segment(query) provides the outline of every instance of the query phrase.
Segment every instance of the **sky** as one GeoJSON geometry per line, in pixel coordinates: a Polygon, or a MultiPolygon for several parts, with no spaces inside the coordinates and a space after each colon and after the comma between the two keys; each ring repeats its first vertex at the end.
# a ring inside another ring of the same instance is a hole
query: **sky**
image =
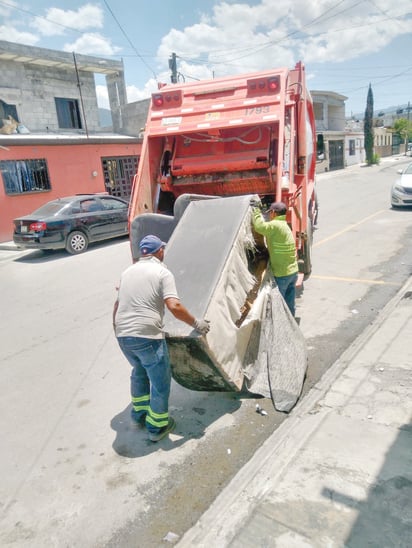
{"type": "MultiPolygon", "coordinates": [[[[232,74],[294,66],[300,59],[305,65],[309,90],[336,92],[346,97],[346,116],[364,115],[368,86],[372,86],[375,111],[408,105],[412,100],[412,0],[291,0],[116,0],[88,1],[68,0],[0,0],[0,39],[22,44],[119,60],[124,63],[128,102],[144,99],[156,90],[159,82],[170,83],[169,59],[172,53],[176,53],[179,82],[201,80],[232,74]]],[[[99,106],[108,107],[107,93],[102,76],[96,78],[99,106]]]]}

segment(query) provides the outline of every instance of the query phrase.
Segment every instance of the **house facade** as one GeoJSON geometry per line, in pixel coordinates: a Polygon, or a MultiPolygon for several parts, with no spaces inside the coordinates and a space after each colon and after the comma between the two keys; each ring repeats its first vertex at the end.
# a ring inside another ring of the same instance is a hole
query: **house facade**
{"type": "Polygon", "coordinates": [[[106,192],[113,195],[129,198],[141,150],[140,128],[130,135],[125,134],[123,126],[123,111],[127,102],[123,63],[96,57],[73,54],[0,41],[0,242],[11,240],[13,231],[12,219],[29,213],[44,203],[55,198],[80,193],[106,192]],[[109,99],[112,123],[111,133],[100,126],[95,79],[96,73],[105,79],[109,99]]]}
{"type": "Polygon", "coordinates": [[[382,157],[389,156],[393,154],[393,147],[394,141],[393,136],[393,132],[382,126],[383,127],[374,127],[373,131],[374,135],[374,149],[375,153],[382,157]]]}
{"type": "Polygon", "coordinates": [[[0,122],[14,119],[18,124],[17,130],[45,133],[65,133],[74,131],[87,134],[99,132],[100,129],[95,81],[95,74],[104,75],[110,104],[114,133],[122,132],[122,107],[127,103],[123,63],[96,57],[57,51],[0,41],[0,122]]]}
{"type": "Polygon", "coordinates": [[[28,214],[46,202],[64,196],[81,193],[95,193],[106,192],[111,195],[130,198],[133,179],[137,169],[141,146],[141,141],[135,137],[117,136],[100,136],[91,137],[73,135],[58,138],[48,135],[11,135],[0,137],[0,242],[11,241],[13,233],[13,219],[28,214]]]}
{"type": "Polygon", "coordinates": [[[347,131],[345,125],[345,101],[347,97],[334,92],[324,91],[311,91],[314,107],[317,141],[317,173],[334,170],[342,169],[348,166],[364,162],[364,140],[363,131],[347,131]]]}

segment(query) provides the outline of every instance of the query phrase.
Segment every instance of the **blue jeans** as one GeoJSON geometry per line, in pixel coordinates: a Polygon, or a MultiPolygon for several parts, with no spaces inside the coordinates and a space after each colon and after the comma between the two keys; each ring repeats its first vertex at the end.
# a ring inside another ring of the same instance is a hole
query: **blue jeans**
{"type": "Polygon", "coordinates": [[[274,277],[279,290],[293,316],[295,316],[295,301],[296,291],[295,287],[298,276],[298,274],[296,273],[288,276],[274,277]]]}
{"type": "Polygon", "coordinates": [[[153,339],[138,337],[118,337],[119,346],[132,367],[131,379],[132,417],[134,421],[143,423],[144,419],[148,432],[157,433],[168,424],[168,404],[171,382],[171,371],[167,346],[164,339],[153,339]]]}

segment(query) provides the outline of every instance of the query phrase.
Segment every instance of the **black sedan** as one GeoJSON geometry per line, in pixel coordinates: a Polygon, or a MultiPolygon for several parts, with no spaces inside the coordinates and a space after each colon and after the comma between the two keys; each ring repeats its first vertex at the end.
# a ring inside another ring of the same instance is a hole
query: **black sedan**
{"type": "Polygon", "coordinates": [[[86,251],[89,243],[128,234],[128,204],[126,200],[108,195],[77,195],[57,199],[47,203],[32,213],[14,220],[14,229],[13,240],[17,247],[35,249],[65,249],[72,254],[78,254],[86,251]]]}

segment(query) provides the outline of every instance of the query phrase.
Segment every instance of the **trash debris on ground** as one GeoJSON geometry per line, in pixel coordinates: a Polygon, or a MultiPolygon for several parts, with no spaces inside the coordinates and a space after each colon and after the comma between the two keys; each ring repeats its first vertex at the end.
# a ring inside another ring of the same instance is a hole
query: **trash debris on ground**
{"type": "Polygon", "coordinates": [[[174,533],[169,531],[165,537],[162,540],[169,542],[174,543],[179,539],[179,535],[178,535],[174,533]]]}
{"type": "Polygon", "coordinates": [[[263,409],[261,408],[259,404],[256,404],[256,412],[263,416],[266,416],[267,414],[267,412],[263,409]]]}

